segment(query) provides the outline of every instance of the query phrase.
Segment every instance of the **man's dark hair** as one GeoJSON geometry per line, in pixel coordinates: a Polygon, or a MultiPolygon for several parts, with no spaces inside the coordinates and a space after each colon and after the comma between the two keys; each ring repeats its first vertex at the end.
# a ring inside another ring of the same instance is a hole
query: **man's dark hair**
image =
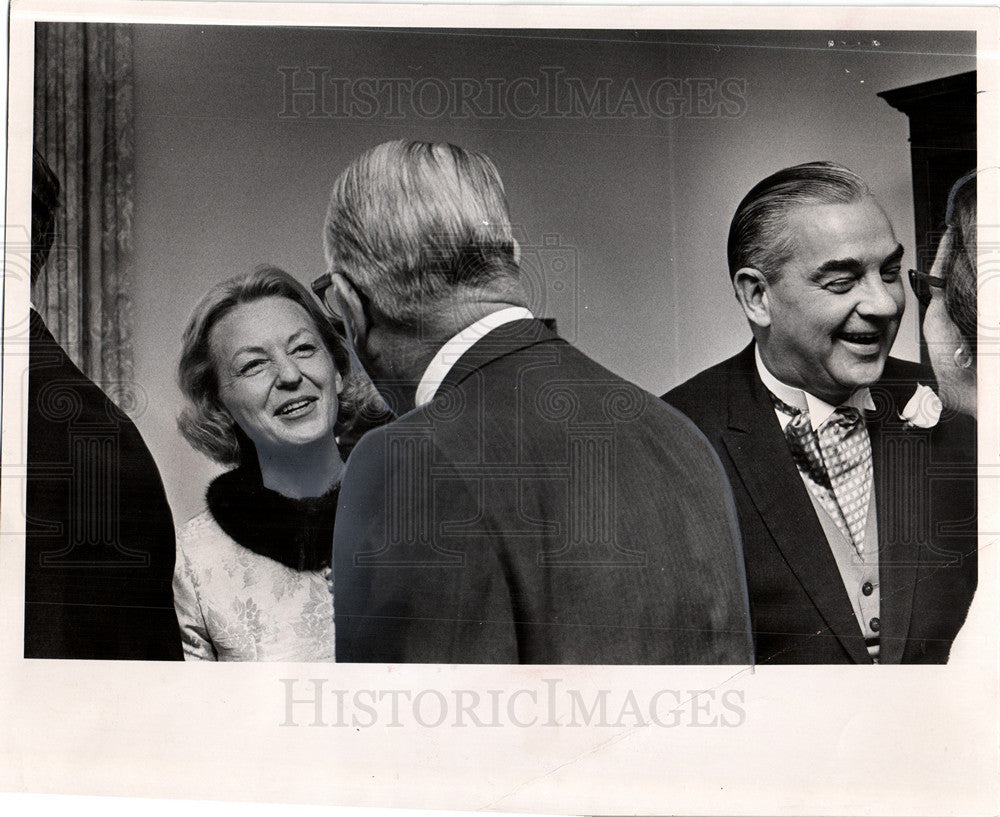
{"type": "Polygon", "coordinates": [[[786,229],[789,210],[802,205],[852,203],[872,194],[860,176],[847,168],[830,162],[818,161],[798,165],[781,170],[759,182],[741,201],[731,222],[728,240],[728,263],[731,280],[740,269],[747,267],[757,269],[770,281],[775,281],[781,267],[793,253],[792,238],[786,229]]]}

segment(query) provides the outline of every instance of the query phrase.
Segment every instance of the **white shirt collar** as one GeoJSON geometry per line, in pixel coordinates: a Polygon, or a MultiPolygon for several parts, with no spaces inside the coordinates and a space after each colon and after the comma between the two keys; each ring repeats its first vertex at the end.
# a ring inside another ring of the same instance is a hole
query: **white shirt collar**
{"type": "Polygon", "coordinates": [[[487,315],[461,331],[444,344],[433,357],[426,369],[417,388],[415,398],[415,406],[418,407],[430,402],[450,370],[464,353],[470,349],[476,342],[498,327],[518,320],[532,319],[533,315],[528,309],[521,307],[508,307],[487,315]]]}
{"type": "MultiPolygon", "coordinates": [[[[755,358],[758,373],[765,387],[780,400],[795,408],[802,409],[808,412],[812,428],[817,431],[839,406],[833,405],[803,390],[787,385],[776,378],[766,367],[760,355],[759,348],[755,344],[755,358]]],[[[861,411],[874,409],[875,405],[868,386],[854,392],[841,406],[853,407],[861,411]]],[[[792,419],[785,414],[777,410],[778,417],[783,429],[792,419]]]]}

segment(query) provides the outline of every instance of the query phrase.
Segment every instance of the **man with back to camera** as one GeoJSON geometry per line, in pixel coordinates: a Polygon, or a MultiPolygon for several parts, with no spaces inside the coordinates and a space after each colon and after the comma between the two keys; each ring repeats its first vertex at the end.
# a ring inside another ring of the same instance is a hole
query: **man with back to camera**
{"type": "Polygon", "coordinates": [[[737,208],[729,232],[728,261],[735,294],[755,338],[740,354],[703,372],[663,397],[689,415],[717,448],[733,486],[743,538],[757,663],[942,663],[963,620],[976,585],[975,529],[974,467],[970,473],[956,418],[937,418],[941,402],[917,384],[933,384],[933,374],[917,365],[888,357],[904,308],[901,248],[890,222],[864,182],[849,169],[823,161],[783,169],[754,186],[737,208]]]}
{"type": "Polygon", "coordinates": [[[343,484],[334,537],[336,649],[338,661],[475,663],[746,664],[751,658],[742,559],[732,502],[722,468],[705,438],[679,413],[593,362],[548,329],[528,311],[500,175],[489,158],[445,143],[388,142],[359,156],[335,183],[326,222],[326,252],[331,272],[313,285],[343,321],[360,360],[400,418],[365,435],[352,453],[343,484]]]}

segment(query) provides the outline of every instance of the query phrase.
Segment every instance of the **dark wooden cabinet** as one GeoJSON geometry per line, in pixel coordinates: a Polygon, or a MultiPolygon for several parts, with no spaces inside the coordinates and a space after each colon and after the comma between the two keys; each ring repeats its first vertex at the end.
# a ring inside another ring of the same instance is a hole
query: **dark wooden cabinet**
{"type": "MultiPolygon", "coordinates": [[[[974,71],[886,91],[877,94],[893,107],[907,115],[909,119],[916,241],[916,266],[926,272],[931,266],[939,239],[943,233],[948,194],[953,183],[977,166],[976,122],[976,72],[974,71]]],[[[921,359],[927,363],[926,348],[921,340],[921,359]]]]}

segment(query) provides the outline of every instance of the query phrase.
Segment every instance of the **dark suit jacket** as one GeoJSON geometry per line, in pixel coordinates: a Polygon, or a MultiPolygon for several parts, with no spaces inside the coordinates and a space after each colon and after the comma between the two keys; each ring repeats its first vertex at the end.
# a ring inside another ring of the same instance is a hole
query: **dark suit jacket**
{"type": "MultiPolygon", "coordinates": [[[[691,417],[717,449],[730,478],[740,518],[758,663],[870,663],[862,634],[825,535],[790,454],[771,401],[757,373],[753,343],[740,354],[705,371],[663,396],[691,417]]],[[[871,441],[879,538],[880,622],[880,663],[945,663],[951,643],[963,622],[976,585],[976,480],[974,424],[961,417],[946,417],[932,430],[906,428],[897,415],[913,394],[917,382],[933,386],[931,373],[915,364],[889,358],[882,379],[870,389],[877,408],[866,417],[871,441]]]]}
{"type": "Polygon", "coordinates": [[[336,660],[370,662],[653,664],[747,663],[751,657],[744,579],[735,515],[724,475],[711,446],[681,414],[590,360],[536,321],[519,321],[492,331],[457,361],[432,402],[365,436],[350,457],[341,493],[334,538],[336,660]]]}
{"type": "Polygon", "coordinates": [[[75,366],[32,309],[30,320],[27,449],[25,603],[24,656],[30,658],[136,659],[182,659],[179,630],[173,604],[171,586],[175,547],[172,519],[157,468],[135,425],[75,366]]]}

